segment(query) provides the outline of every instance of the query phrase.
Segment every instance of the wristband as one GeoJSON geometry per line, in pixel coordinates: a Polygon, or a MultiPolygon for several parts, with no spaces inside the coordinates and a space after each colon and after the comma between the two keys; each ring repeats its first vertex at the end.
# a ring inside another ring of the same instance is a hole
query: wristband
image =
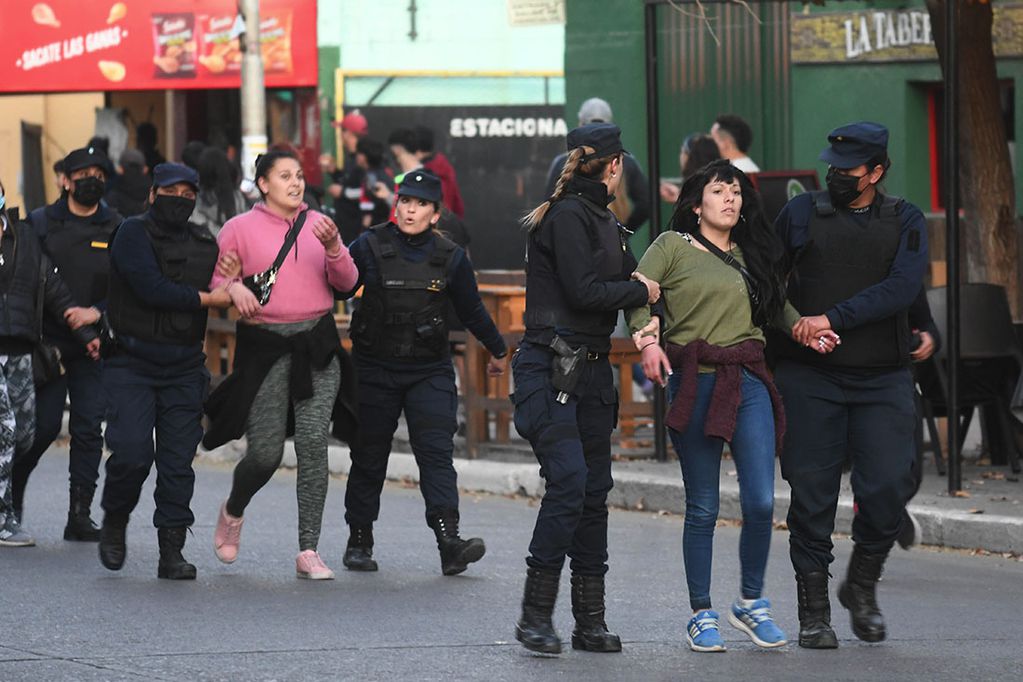
{"type": "Polygon", "coordinates": [[[655,340],[651,342],[639,348],[641,349],[638,350],[642,351],[649,347],[656,345],[657,345],[657,341],[655,340]]]}

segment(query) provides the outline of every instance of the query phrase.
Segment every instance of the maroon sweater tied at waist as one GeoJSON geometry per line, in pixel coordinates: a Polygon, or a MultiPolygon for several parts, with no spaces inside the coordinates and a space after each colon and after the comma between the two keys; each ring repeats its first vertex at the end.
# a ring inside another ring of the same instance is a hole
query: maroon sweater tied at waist
{"type": "Polygon", "coordinates": [[[763,343],[750,340],[728,347],[712,345],[704,340],[697,340],[683,346],[668,342],[665,348],[673,371],[681,374],[679,389],[668,410],[666,425],[679,432],[684,431],[689,423],[696,400],[699,365],[716,365],[716,379],[704,427],[705,435],[731,442],[737,422],[737,415],[742,397],[742,369],[746,369],[764,383],[771,399],[775,423],[775,438],[776,452],[780,452],[785,430],[785,415],[781,397],[766,366],[763,343]]]}

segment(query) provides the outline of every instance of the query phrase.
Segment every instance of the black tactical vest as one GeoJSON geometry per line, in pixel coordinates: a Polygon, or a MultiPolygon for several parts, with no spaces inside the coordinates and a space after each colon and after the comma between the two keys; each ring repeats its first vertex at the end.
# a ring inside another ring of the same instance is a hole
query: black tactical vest
{"type": "MultiPolygon", "coordinates": [[[[204,341],[208,314],[204,307],[194,311],[157,310],[146,304],[136,295],[115,268],[111,268],[108,308],[109,320],[115,334],[133,337],[144,341],[176,345],[188,345],[204,341]]],[[[143,216],[135,218],[143,221],[162,274],[169,280],[204,290],[208,288],[218,257],[218,247],[215,239],[208,229],[189,223],[187,240],[178,240],[143,216]]]]}
{"type": "Polygon", "coordinates": [[[51,214],[50,210],[43,210],[41,217],[34,213],[32,220],[47,252],[72,295],[77,305],[93,306],[107,297],[109,266],[109,244],[113,233],[121,220],[121,216],[110,210],[110,219],[102,223],[94,223],[91,219],[66,221],[51,214]],[[42,229],[36,224],[40,218],[46,222],[42,229]]]}
{"type": "Polygon", "coordinates": [[[357,310],[352,317],[350,333],[354,347],[359,353],[383,359],[440,359],[448,356],[449,350],[446,308],[449,297],[447,275],[456,245],[448,239],[435,235],[433,253],[419,264],[404,258],[388,229],[384,227],[374,229],[366,236],[380,276],[380,283],[366,281],[357,310]]]}
{"type": "MultiPolygon", "coordinates": [[[[869,219],[865,227],[847,212],[834,210],[827,191],[813,192],[815,210],[810,219],[808,243],[798,257],[788,299],[803,316],[821,315],[833,306],[882,281],[887,277],[898,250],[902,226],[898,214],[902,198],[885,196],[879,206],[872,206],[869,219]]],[[[908,364],[910,330],[907,310],[892,316],[839,332],[843,342],[831,354],[822,355],[789,341],[783,354],[814,365],[855,368],[891,368],[908,364]]]]}

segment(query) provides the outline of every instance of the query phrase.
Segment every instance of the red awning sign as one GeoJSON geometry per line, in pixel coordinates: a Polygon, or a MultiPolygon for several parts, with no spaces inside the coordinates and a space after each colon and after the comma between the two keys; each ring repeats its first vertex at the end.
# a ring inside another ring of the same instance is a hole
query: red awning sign
{"type": "MultiPolygon", "coordinates": [[[[0,30],[0,65],[5,66],[0,92],[45,92],[239,87],[242,52],[240,33],[245,29],[237,13],[237,0],[127,0],[120,2],[69,0],[48,0],[44,2],[17,2],[6,8],[0,30]]],[[[267,87],[315,86],[317,82],[316,0],[261,0],[260,41],[267,87]]]]}

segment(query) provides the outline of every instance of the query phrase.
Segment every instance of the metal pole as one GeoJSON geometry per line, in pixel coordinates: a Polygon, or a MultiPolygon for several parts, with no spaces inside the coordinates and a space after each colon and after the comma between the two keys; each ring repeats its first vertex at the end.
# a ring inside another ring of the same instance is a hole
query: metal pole
{"type": "Polygon", "coordinates": [[[259,0],[239,0],[239,7],[244,20],[244,52],[242,60],[241,83],[242,143],[242,173],[246,180],[253,181],[255,176],[255,160],[258,155],[267,152],[265,89],[263,65],[261,56],[260,35],[259,0]]]}
{"type": "MultiPolygon", "coordinates": [[[[650,228],[651,240],[661,233],[661,218],[659,190],[659,133],[658,88],[656,16],[657,6],[649,1],[645,6],[645,25],[647,132],[647,147],[650,202],[651,207],[650,228]]],[[[667,461],[666,427],[664,422],[666,407],[665,392],[659,385],[655,384],[653,397],[654,421],[654,451],[657,461],[667,461]]]]}
{"type": "Polygon", "coordinates": [[[948,408],[948,489],[951,494],[961,489],[959,395],[960,315],[959,208],[958,105],[958,53],[957,0],[945,0],[945,38],[946,50],[945,61],[944,132],[945,152],[947,283],[947,309],[948,395],[946,403],[948,408]]]}

